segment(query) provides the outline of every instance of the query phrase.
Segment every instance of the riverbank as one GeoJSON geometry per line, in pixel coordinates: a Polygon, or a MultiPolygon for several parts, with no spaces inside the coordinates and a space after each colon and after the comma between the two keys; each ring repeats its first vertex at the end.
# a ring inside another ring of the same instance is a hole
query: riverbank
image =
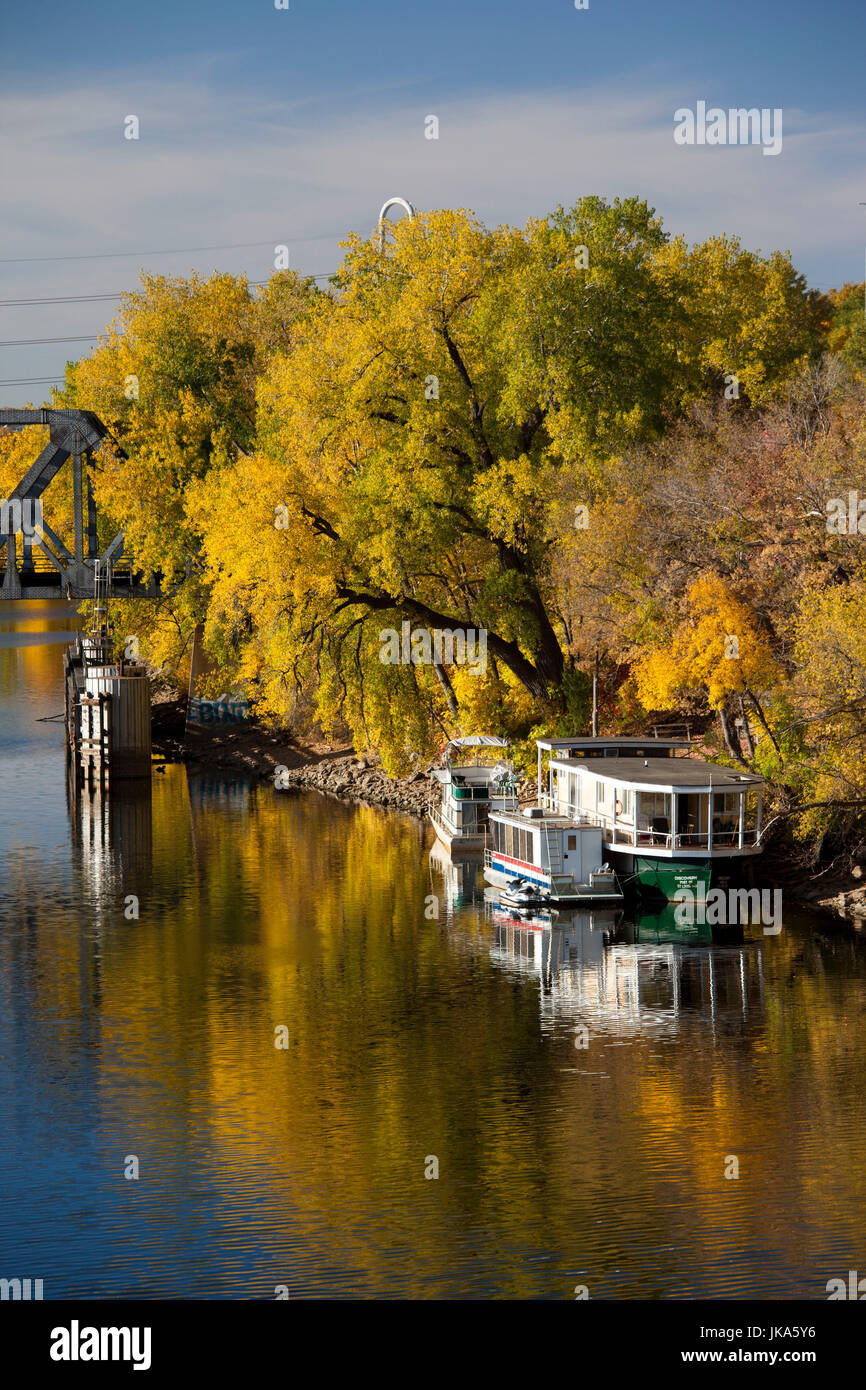
{"type": "MultiPolygon", "coordinates": [[[[425,819],[435,800],[428,766],[421,766],[406,778],[391,778],[382,768],[377,754],[358,754],[349,742],[297,741],[254,724],[185,727],[185,702],[173,700],[153,705],[153,750],[169,761],[183,761],[191,767],[221,768],[274,784],[275,789],[308,788],[343,800],[384,807],[425,819]]],[[[817,871],[792,861],[789,847],[781,843],[770,847],[761,861],[762,877],[781,889],[786,899],[860,926],[866,923],[866,843],[817,871]]],[[[536,798],[535,780],[526,778],[520,785],[519,794],[522,803],[536,798]]]]}
{"type": "Polygon", "coordinates": [[[254,724],[194,726],[184,729],[184,705],[176,700],[154,706],[153,750],[170,761],[182,761],[191,767],[225,768],[273,784],[278,791],[296,787],[309,788],[347,800],[398,810],[424,819],[432,803],[429,770],[421,767],[408,777],[394,780],[385,773],[376,754],[357,754],[350,742],[297,741],[254,724]]]}

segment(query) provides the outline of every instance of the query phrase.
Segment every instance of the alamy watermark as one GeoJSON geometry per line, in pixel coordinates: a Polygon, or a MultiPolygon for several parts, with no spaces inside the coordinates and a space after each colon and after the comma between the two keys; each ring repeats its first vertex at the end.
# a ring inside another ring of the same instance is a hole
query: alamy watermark
{"type": "Polygon", "coordinates": [[[380,648],[379,659],[382,664],[425,665],[466,665],[473,675],[485,675],[487,665],[487,629],[412,629],[410,621],[403,621],[400,632],[393,628],[382,629],[379,634],[380,648]]]}
{"type": "Polygon", "coordinates": [[[703,884],[699,884],[697,891],[686,887],[678,889],[673,896],[677,906],[673,912],[677,925],[736,925],[747,922],[756,922],[763,926],[765,935],[777,935],[782,930],[782,890],[732,889],[713,888],[708,892],[703,884]]]}
{"type": "Polygon", "coordinates": [[[835,497],[828,500],[827,508],[826,527],[828,534],[845,535],[866,535],[866,496],[861,496],[857,490],[849,490],[847,497],[835,497]]]}
{"type": "Polygon", "coordinates": [[[43,511],[41,498],[22,498],[5,499],[0,500],[0,535],[23,534],[31,538],[41,530],[43,522],[43,511]]]}
{"type": "Polygon", "coordinates": [[[21,1301],[42,1300],[44,1296],[43,1291],[44,1279],[18,1278],[8,1279],[3,1277],[0,1281],[0,1301],[21,1301]]]}
{"type": "Polygon", "coordinates": [[[782,151],[782,130],[783,112],[781,108],[707,108],[706,101],[698,101],[694,112],[689,108],[678,108],[674,114],[674,141],[680,145],[763,145],[763,156],[775,156],[782,151]]]}
{"type": "Polygon", "coordinates": [[[69,1327],[61,1325],[51,1329],[50,1359],[59,1362],[81,1361],[112,1362],[130,1362],[134,1371],[147,1370],[151,1367],[152,1331],[151,1327],[110,1326],[81,1326],[77,1319],[72,1319],[69,1327]]]}
{"type": "Polygon", "coordinates": [[[860,1278],[857,1270],[849,1270],[847,1282],[843,1277],[830,1278],[825,1287],[828,1295],[828,1301],[850,1300],[855,1301],[866,1301],[866,1278],[860,1278]]]}

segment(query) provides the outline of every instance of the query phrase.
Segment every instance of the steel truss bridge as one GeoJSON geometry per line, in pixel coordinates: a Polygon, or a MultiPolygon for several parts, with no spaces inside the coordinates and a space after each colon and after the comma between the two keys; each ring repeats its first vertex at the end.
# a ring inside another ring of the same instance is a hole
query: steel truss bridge
{"type": "Polygon", "coordinates": [[[5,500],[0,521],[0,567],[6,568],[0,591],[0,601],[62,597],[76,599],[93,598],[95,561],[111,561],[116,590],[143,593],[152,592],[138,581],[123,553],[124,537],[120,531],[101,555],[98,546],[96,508],[91,478],[93,453],[108,432],[96,415],[88,411],[41,409],[0,409],[0,425],[17,429],[35,425],[49,428],[49,442],[5,500]],[[71,461],[73,476],[74,522],[74,554],[69,550],[41,513],[41,496],[67,461],[71,461]],[[19,562],[17,537],[21,536],[19,562]]]}

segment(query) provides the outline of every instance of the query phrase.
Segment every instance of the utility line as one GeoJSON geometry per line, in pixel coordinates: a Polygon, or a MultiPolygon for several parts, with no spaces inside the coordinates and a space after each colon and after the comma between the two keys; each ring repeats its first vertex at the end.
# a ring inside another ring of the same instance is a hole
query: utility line
{"type": "Polygon", "coordinates": [[[115,294],[94,294],[79,296],[57,296],[44,298],[0,300],[0,306],[9,307],[28,306],[42,304],[72,303],[115,300],[119,298],[123,291],[115,294]]]}
{"type": "Polygon", "coordinates": [[[0,348],[36,345],[59,344],[59,343],[93,341],[105,329],[101,329],[91,334],[65,337],[58,337],[38,338],[19,340],[0,340],[0,348]]]}
{"type": "Polygon", "coordinates": [[[65,378],[58,376],[52,377],[48,377],[24,379],[18,379],[0,380],[0,387],[45,384],[60,384],[65,378]]]}
{"type": "MultiPolygon", "coordinates": [[[[57,296],[27,299],[10,299],[0,300],[0,307],[13,307],[32,306],[46,304],[58,304],[103,301],[116,301],[124,294],[141,292],[137,290],[132,291],[125,290],[110,294],[93,294],[78,296],[57,296]]],[[[327,272],[306,276],[302,275],[301,279],[309,279],[318,280],[331,278],[337,272],[327,272]]],[[[249,282],[251,286],[258,287],[266,285],[268,281],[249,282]]]]}
{"type": "MultiPolygon", "coordinates": [[[[67,255],[8,258],[0,258],[0,264],[70,261],[101,259],[115,259],[142,256],[155,256],[235,249],[252,249],[284,243],[269,241],[258,241],[256,242],[185,247],[121,252],[76,254],[67,255]]],[[[332,234],[318,234],[307,237],[291,237],[286,244],[304,244],[316,241],[339,240],[346,234],[343,230],[332,234]]]]}

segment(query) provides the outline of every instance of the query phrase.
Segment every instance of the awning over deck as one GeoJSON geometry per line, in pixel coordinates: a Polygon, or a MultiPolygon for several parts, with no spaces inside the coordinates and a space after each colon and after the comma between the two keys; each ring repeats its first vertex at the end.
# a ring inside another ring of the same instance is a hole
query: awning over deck
{"type": "Polygon", "coordinates": [[[496,736],[482,735],[459,736],[448,741],[448,747],[466,748],[477,747],[498,747],[507,748],[509,745],[507,740],[496,736]]]}

